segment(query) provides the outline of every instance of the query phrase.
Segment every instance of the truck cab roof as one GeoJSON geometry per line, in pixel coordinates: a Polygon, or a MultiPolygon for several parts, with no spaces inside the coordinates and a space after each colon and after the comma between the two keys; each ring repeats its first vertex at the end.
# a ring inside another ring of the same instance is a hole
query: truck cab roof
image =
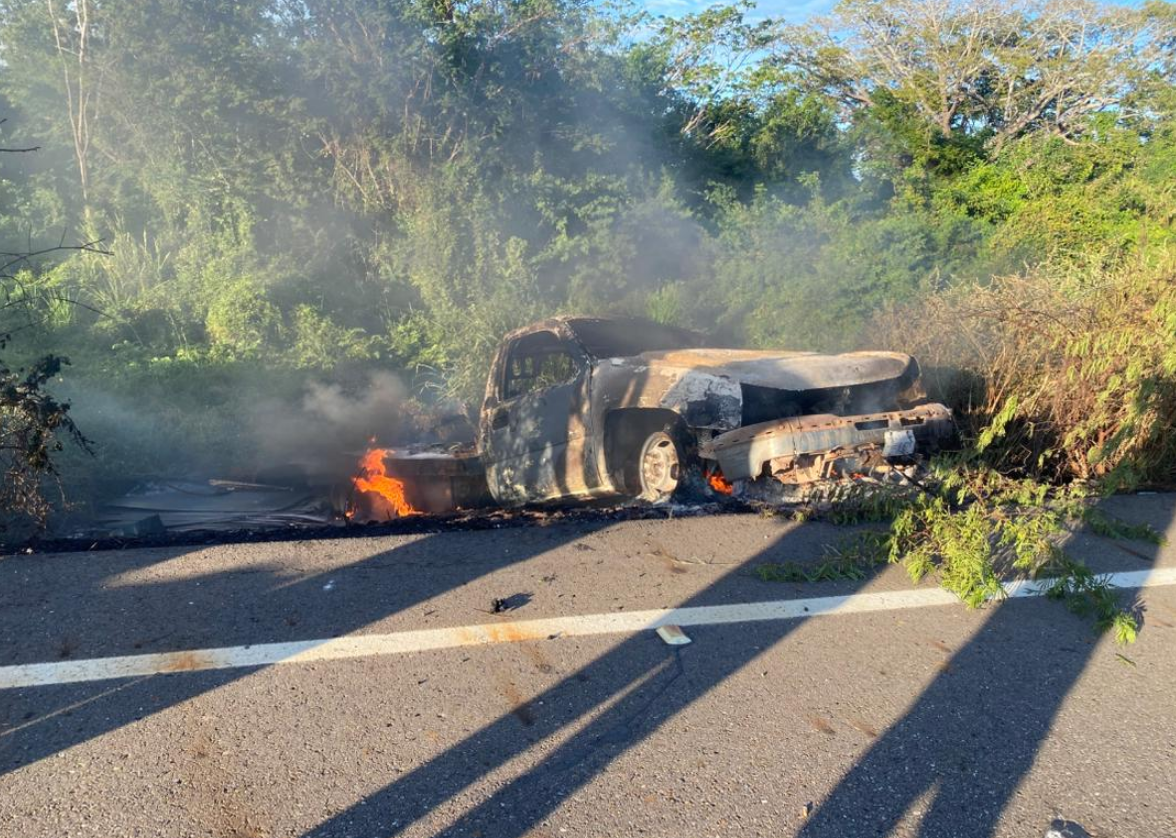
{"type": "Polygon", "coordinates": [[[647,352],[695,348],[702,347],[707,339],[699,333],[640,318],[596,316],[566,315],[543,320],[506,335],[506,340],[513,341],[538,332],[549,331],[575,339],[588,355],[594,358],[631,357],[647,352]]]}

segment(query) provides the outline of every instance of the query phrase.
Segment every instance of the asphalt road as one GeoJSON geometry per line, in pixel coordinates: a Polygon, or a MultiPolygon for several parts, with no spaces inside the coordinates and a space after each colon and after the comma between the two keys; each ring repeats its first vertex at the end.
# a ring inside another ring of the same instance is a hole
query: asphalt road
{"type": "MultiPolygon", "coordinates": [[[[936,601],[932,584],[913,587],[896,567],[860,582],[762,583],[748,571],[762,561],[814,561],[847,530],[753,516],[564,525],[419,536],[0,557],[0,685],[35,672],[38,685],[0,687],[0,836],[54,836],[563,836],[1043,836],[1056,817],[1079,823],[1091,836],[1176,836],[1176,584],[1124,592],[1144,610],[1140,642],[1122,651],[1056,602],[1017,598],[979,611],[936,601]],[[634,612],[697,607],[686,646],[668,647],[634,612]],[[800,599],[800,617],[764,618],[775,606],[733,612],[729,606],[800,599]],[[139,671],[118,678],[108,659],[128,656],[139,671]],[[761,618],[722,623],[733,613],[761,618]],[[494,614],[496,598],[513,607],[494,614]]],[[[1176,568],[1176,550],[1081,535],[1070,548],[1104,572],[1176,568]]],[[[1115,511],[1176,534],[1176,496],[1116,498],[1115,511]]]]}

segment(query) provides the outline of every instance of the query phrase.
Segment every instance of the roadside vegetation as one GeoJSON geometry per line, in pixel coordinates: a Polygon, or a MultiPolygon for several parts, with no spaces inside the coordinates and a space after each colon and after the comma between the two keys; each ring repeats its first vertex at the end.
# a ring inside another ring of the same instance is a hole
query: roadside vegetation
{"type": "MultiPolygon", "coordinates": [[[[971,604],[993,592],[998,573],[1063,567],[1053,538],[1087,496],[1176,481],[1176,6],[1157,0],[1133,7],[1074,0],[843,0],[827,19],[787,25],[737,3],[669,20],[630,7],[568,0],[450,3],[416,0],[151,0],[3,0],[0,5],[0,145],[39,150],[0,156],[0,250],[19,254],[68,241],[101,242],[108,255],[83,250],[16,266],[3,289],[23,318],[2,350],[14,387],[26,379],[72,402],[42,444],[77,502],[135,478],[195,469],[248,473],[274,454],[265,417],[305,410],[316,386],[361,401],[375,371],[399,375],[406,414],[420,403],[475,409],[492,348],[505,331],[554,312],[636,314],[705,331],[728,344],[826,350],[887,347],[919,357],[931,392],[957,410],[970,451],[895,514],[888,550],[917,576],[933,572],[971,604]],[[55,440],[74,434],[69,415],[93,442],[93,456],[55,440]]],[[[1079,570],[1063,575],[1071,598],[1098,600],[1079,570]]],[[[23,409],[4,404],[0,416],[9,435],[23,409]]]]}
{"type": "Polygon", "coordinates": [[[1139,616],[1132,604],[1126,603],[1105,579],[1065,552],[1064,542],[1079,527],[1108,539],[1165,544],[1164,536],[1149,526],[1127,523],[1099,509],[1096,487],[1083,483],[1049,484],[1033,478],[1011,478],[992,468],[973,447],[967,454],[939,458],[917,484],[857,484],[816,499],[797,514],[803,520],[815,517],[841,526],[868,525],[830,546],[819,562],[763,562],[752,568],[752,575],[766,582],[809,582],[864,579],[881,566],[900,563],[915,583],[931,577],[972,609],[1005,598],[1009,582],[1029,580],[1043,587],[1047,596],[1064,601],[1069,609],[1091,619],[1098,631],[1110,631],[1119,644],[1133,643],[1139,628],[1139,616]]]}

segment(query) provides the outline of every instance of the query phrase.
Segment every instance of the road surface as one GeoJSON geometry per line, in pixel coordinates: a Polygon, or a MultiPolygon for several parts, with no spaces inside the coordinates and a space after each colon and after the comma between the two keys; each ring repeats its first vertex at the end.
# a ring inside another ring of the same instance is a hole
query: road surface
{"type": "MultiPolygon", "coordinates": [[[[973,612],[891,567],[861,582],[767,583],[749,572],[764,561],[814,561],[849,533],[832,525],[744,515],[670,520],[576,522],[516,529],[398,537],[0,557],[0,836],[305,836],[666,836],[1043,836],[1057,817],[1079,824],[1092,836],[1176,836],[1176,550],[1079,535],[1069,548],[1099,569],[1140,587],[1123,592],[1143,610],[1139,643],[1121,650],[1055,601],[1024,596],[973,612]],[[666,622],[681,624],[692,643],[669,647],[652,628],[666,622]]],[[[1165,529],[1176,542],[1176,495],[1114,499],[1114,512],[1165,529]]]]}

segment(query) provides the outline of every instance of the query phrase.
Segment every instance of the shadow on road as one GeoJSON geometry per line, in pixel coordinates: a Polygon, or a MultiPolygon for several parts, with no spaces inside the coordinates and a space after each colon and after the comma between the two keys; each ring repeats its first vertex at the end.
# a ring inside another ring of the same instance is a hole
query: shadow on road
{"type": "MultiPolygon", "coordinates": [[[[919,835],[952,838],[991,835],[1005,807],[1048,736],[1054,718],[1098,644],[1086,621],[1067,613],[1062,605],[1031,599],[995,605],[981,630],[955,655],[899,722],[889,729],[843,779],[802,828],[802,836],[886,835],[927,791],[933,796],[919,835]]],[[[804,620],[759,624],[752,642],[708,644],[708,636],[721,639],[721,629],[703,626],[690,630],[698,642],[677,652],[663,645],[652,632],[633,636],[532,700],[532,704],[552,708],[525,737],[515,716],[506,714],[365,800],[305,833],[303,838],[397,835],[501,766],[527,752],[531,744],[584,721],[588,723],[549,754],[435,835],[517,838],[528,833],[623,754],[796,629],[804,620]]],[[[792,553],[788,534],[741,567],[792,553]]],[[[680,607],[711,602],[721,580],[680,607]]]]}
{"type": "MultiPolygon", "coordinates": [[[[515,715],[508,713],[375,794],[306,833],[303,838],[329,838],[346,835],[396,835],[495,770],[528,751],[532,744],[584,721],[588,723],[536,764],[466,813],[441,834],[456,836],[480,835],[510,838],[524,835],[625,752],[798,627],[802,620],[758,624],[753,644],[744,633],[717,652],[707,639],[720,629],[696,627],[689,632],[698,642],[688,647],[666,647],[652,631],[634,635],[531,700],[530,706],[548,708],[524,734],[515,715]]],[[[724,584],[760,561],[803,554],[791,543],[798,531],[795,527],[762,551],[678,607],[713,604],[724,584]]],[[[784,589],[766,589],[764,594],[782,596],[784,589]]]]}
{"type": "MultiPolygon", "coordinates": [[[[983,626],[949,661],[898,722],[887,730],[841,780],[798,833],[805,838],[830,838],[851,835],[887,835],[930,793],[917,834],[929,838],[979,838],[992,834],[1009,800],[1032,765],[1068,693],[1080,677],[1097,645],[1093,637],[1076,637],[1073,617],[1057,604],[1031,600],[1014,600],[995,607],[983,626]]],[[[1046,823],[1031,834],[1044,834],[1046,823]]]]}
{"type": "MultiPolygon", "coordinates": [[[[194,550],[137,550],[111,554],[11,557],[0,568],[0,665],[16,664],[339,637],[510,566],[612,525],[603,520],[569,527],[536,528],[512,533],[510,538],[487,539],[477,532],[427,536],[348,565],[293,580],[282,566],[213,570],[195,577],[154,576],[160,565],[194,550]],[[45,563],[57,563],[65,594],[35,592],[23,577],[45,571],[45,563]],[[126,575],[135,581],[117,584],[126,575]]],[[[253,668],[154,676],[119,682],[77,683],[0,691],[0,775],[154,714],[255,672],[253,668]]],[[[468,622],[486,622],[486,615],[476,614],[468,622]]],[[[282,549],[305,549],[294,542],[282,549]]]]}
{"type": "MultiPolygon", "coordinates": [[[[989,836],[1050,731],[1055,716],[1097,646],[1084,623],[1056,604],[1027,599],[993,607],[984,626],[843,778],[802,827],[804,837],[887,833],[928,793],[932,794],[919,835],[989,836]]],[[[353,806],[306,832],[304,838],[396,835],[545,739],[576,731],[438,835],[522,837],[625,753],[803,624],[796,620],[755,624],[753,642],[725,642],[721,627],[691,629],[697,642],[678,652],[662,644],[651,631],[632,636],[531,700],[526,719],[511,711],[353,806]]],[[[124,567],[88,571],[76,614],[61,613],[54,628],[59,636],[164,632],[163,640],[142,651],[331,637],[349,633],[512,564],[522,562],[611,524],[603,523],[523,531],[504,539],[474,538],[459,550],[454,535],[427,537],[328,572],[291,582],[279,568],[115,587],[106,583],[112,575],[138,570],[147,557],[125,554],[124,567]],[[324,608],[323,590],[329,576],[342,580],[334,607],[324,608]],[[280,626],[259,621],[262,613],[284,621],[280,626]]],[[[0,692],[0,771],[6,772],[44,758],[255,672],[235,670],[0,692]]],[[[724,600],[724,585],[758,561],[802,554],[796,528],[681,605],[712,604],[724,600]]],[[[16,640],[36,603],[0,604],[0,636],[16,640]]],[[[77,658],[129,652],[96,635],[80,643],[77,658]]],[[[32,643],[16,660],[10,646],[0,663],[46,660],[47,647],[32,643]]],[[[765,589],[765,597],[784,596],[784,589],[765,589]]]]}
{"type": "MultiPolygon", "coordinates": [[[[1074,618],[1059,605],[1032,600],[1013,600],[996,607],[981,629],[954,656],[899,721],[884,733],[838,784],[800,832],[801,838],[839,838],[848,834],[887,835],[924,795],[932,793],[917,834],[923,838],[981,838],[992,835],[1004,810],[1034,762],[1069,692],[1080,678],[1097,646],[1097,637],[1074,632],[1074,618]]],[[[1174,518],[1171,503],[1155,506],[1149,523],[1163,533],[1174,518]]],[[[1146,562],[1150,557],[1136,547],[1099,538],[1093,545],[1109,551],[1121,550],[1146,562]]],[[[1126,605],[1144,617],[1138,593],[1124,591],[1120,595],[1126,605]]],[[[1119,497],[1110,503],[1113,512],[1129,512],[1119,497]]],[[[1146,548],[1155,558],[1157,548],[1146,548]]]]}

